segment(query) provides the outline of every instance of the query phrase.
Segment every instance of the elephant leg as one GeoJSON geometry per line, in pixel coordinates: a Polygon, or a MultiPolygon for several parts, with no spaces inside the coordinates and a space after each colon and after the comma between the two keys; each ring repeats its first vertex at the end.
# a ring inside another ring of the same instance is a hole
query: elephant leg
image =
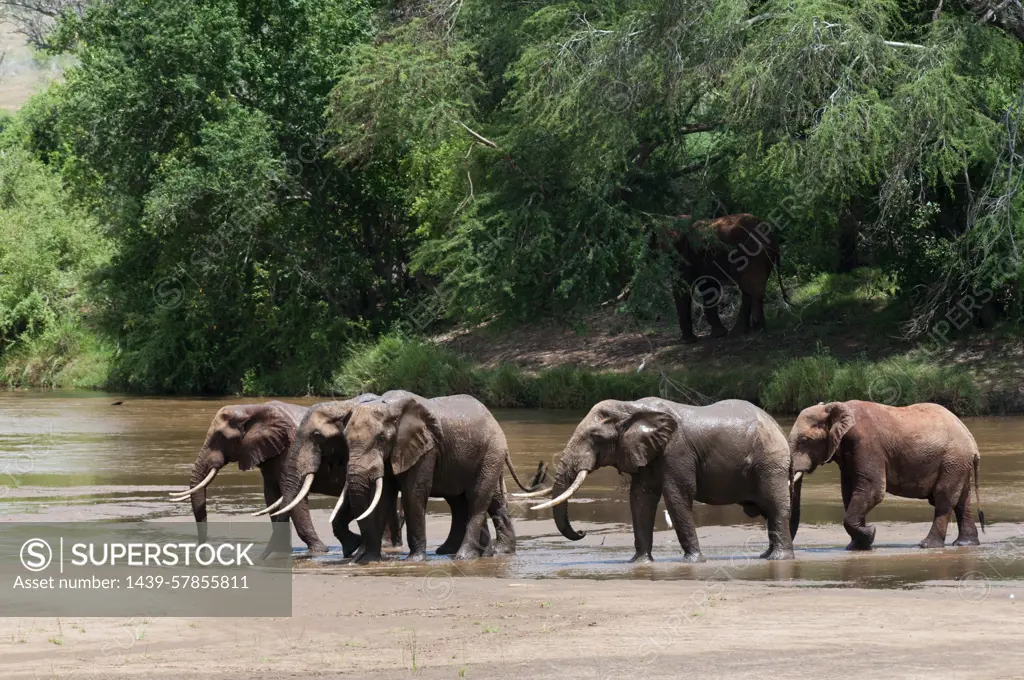
{"type": "Polygon", "coordinates": [[[766,331],[766,322],[764,310],[764,298],[762,294],[761,296],[752,296],[751,325],[752,330],[759,332],[766,331]]]}
{"type": "Polygon", "coordinates": [[[300,538],[307,546],[309,551],[313,553],[324,553],[328,552],[327,546],[319,538],[314,528],[307,500],[304,500],[291,510],[290,516],[293,523],[300,538]]]}
{"type": "Polygon", "coordinates": [[[630,507],[633,524],[635,553],[629,563],[647,563],[652,562],[653,535],[658,503],[662,494],[662,485],[656,475],[644,470],[632,475],[630,489],[630,507]]]}
{"type": "MultiPolygon", "coordinates": [[[[459,560],[472,559],[482,556],[485,548],[479,540],[481,532],[485,529],[488,510],[491,504],[493,494],[480,493],[478,489],[472,488],[465,493],[467,503],[468,519],[463,543],[455,555],[455,559],[459,560]]],[[[488,484],[485,481],[478,483],[481,487],[489,489],[496,489],[499,482],[496,478],[492,483],[488,484]]]]}
{"type": "Polygon", "coordinates": [[[874,542],[876,527],[866,525],[866,515],[876,506],[880,503],[884,495],[883,483],[873,483],[853,488],[848,506],[846,510],[843,524],[847,532],[851,537],[851,543],[847,546],[847,550],[869,550],[874,542]]]}
{"type": "Polygon", "coordinates": [[[409,551],[406,561],[419,562],[427,560],[426,523],[426,504],[428,491],[423,491],[418,494],[413,492],[414,486],[407,481],[401,497],[406,518],[406,528],[409,551]],[[417,496],[423,496],[422,500],[417,496]]]}
{"type": "Polygon", "coordinates": [[[387,523],[385,526],[382,547],[401,547],[403,543],[401,532],[404,522],[404,515],[401,511],[401,507],[396,498],[391,504],[390,509],[387,514],[387,523]]]}
{"type": "Polygon", "coordinates": [[[969,490],[969,484],[957,484],[946,475],[941,474],[930,499],[935,508],[933,523],[927,536],[919,545],[923,548],[944,548],[950,515],[954,510],[954,504],[958,505],[965,490],[969,490]]]}
{"type": "Polygon", "coordinates": [[[701,297],[704,315],[711,327],[711,336],[716,338],[728,336],[728,330],[720,318],[718,307],[722,297],[722,283],[716,279],[707,276],[698,291],[701,297]]]}
{"type": "Polygon", "coordinates": [[[335,536],[341,543],[344,558],[351,557],[362,545],[362,539],[360,535],[353,532],[349,529],[349,525],[354,518],[349,503],[345,502],[332,523],[332,529],[335,536]]]}
{"type": "Polygon", "coordinates": [[[436,555],[445,555],[454,554],[462,544],[465,534],[466,525],[468,521],[468,504],[464,494],[445,497],[451,511],[451,525],[448,537],[436,551],[436,555]]]}
{"type": "Polygon", "coordinates": [[[763,559],[774,560],[785,560],[794,558],[792,539],[789,526],[790,514],[790,504],[787,478],[786,483],[785,497],[766,501],[764,511],[769,542],[769,548],[759,556],[763,559]]]}
{"type": "MultiPolygon", "coordinates": [[[[510,555],[515,554],[516,540],[514,529],[508,511],[506,496],[499,492],[494,495],[488,508],[488,514],[491,518],[495,526],[496,538],[493,553],[498,554],[510,555]]],[[[488,530],[485,522],[484,531],[488,530]]]]}
{"type": "Polygon", "coordinates": [[[955,515],[958,527],[958,536],[952,545],[957,546],[980,545],[978,530],[971,511],[971,478],[969,474],[964,485],[959,500],[954,508],[955,515]]]}
{"type": "Polygon", "coordinates": [[[741,295],[741,303],[736,322],[732,330],[731,335],[740,335],[747,334],[751,328],[751,315],[753,303],[752,297],[744,291],[741,295]]]}
{"type": "Polygon", "coordinates": [[[693,331],[692,318],[692,303],[688,284],[681,283],[673,285],[673,294],[682,341],[685,343],[693,343],[698,340],[693,331]]]}
{"type": "Polygon", "coordinates": [[[695,491],[691,486],[683,486],[670,478],[665,480],[663,495],[666,507],[670,517],[679,542],[684,551],[683,562],[700,562],[704,561],[700,548],[695,526],[695,519],[693,511],[693,503],[695,491]]]}

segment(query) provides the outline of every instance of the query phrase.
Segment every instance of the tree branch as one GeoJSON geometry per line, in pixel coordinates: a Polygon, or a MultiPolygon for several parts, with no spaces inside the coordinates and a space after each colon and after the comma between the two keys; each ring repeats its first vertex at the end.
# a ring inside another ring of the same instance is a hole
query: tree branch
{"type": "Polygon", "coordinates": [[[500,149],[500,147],[495,143],[484,137],[470,128],[465,124],[460,121],[456,122],[469,133],[477,142],[494,149],[500,149]]]}

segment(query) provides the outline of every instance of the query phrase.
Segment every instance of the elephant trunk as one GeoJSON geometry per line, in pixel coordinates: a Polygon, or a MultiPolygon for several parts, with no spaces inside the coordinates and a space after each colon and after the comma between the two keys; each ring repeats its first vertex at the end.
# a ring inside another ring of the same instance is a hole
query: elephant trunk
{"type": "Polygon", "coordinates": [[[281,483],[282,499],[282,505],[288,505],[295,499],[308,476],[315,475],[321,464],[321,450],[309,437],[300,433],[294,442],[286,460],[281,483]]]}
{"type": "MultiPolygon", "coordinates": [[[[189,488],[194,488],[202,483],[210,473],[220,470],[225,464],[225,458],[222,452],[214,449],[204,448],[197,458],[190,476],[189,488]]],[[[200,543],[205,543],[207,539],[207,489],[205,486],[191,494],[191,504],[194,517],[197,524],[198,535],[200,543]]]]}
{"type": "MultiPolygon", "coordinates": [[[[582,481],[581,476],[585,477],[589,468],[563,462],[559,463],[556,479],[553,485],[551,494],[553,499],[558,499],[571,490],[578,487],[582,481]]],[[[569,519],[568,508],[569,504],[566,500],[553,506],[552,511],[556,526],[561,534],[566,538],[573,541],[578,541],[585,537],[586,531],[578,532],[573,529],[569,519]]]]}
{"type": "Polygon", "coordinates": [[[803,478],[803,473],[797,473],[792,485],[791,496],[791,506],[790,529],[791,539],[795,539],[800,523],[800,513],[801,493],[803,478]]]}

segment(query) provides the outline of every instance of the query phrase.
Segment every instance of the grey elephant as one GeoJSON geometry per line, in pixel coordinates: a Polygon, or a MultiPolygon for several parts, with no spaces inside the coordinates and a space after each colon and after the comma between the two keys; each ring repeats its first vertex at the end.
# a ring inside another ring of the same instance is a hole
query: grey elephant
{"type": "MultiPolygon", "coordinates": [[[[970,492],[972,475],[977,497],[980,455],[975,439],[965,425],[952,413],[940,405],[927,403],[901,407],[854,400],[845,402],[820,403],[803,410],[792,427],[789,440],[793,455],[796,493],[804,475],[833,460],[839,466],[842,496],[845,511],[844,526],[851,539],[848,550],[870,550],[875,537],[875,527],[866,525],[866,516],[883,498],[886,492],[902,497],[925,499],[935,508],[933,522],[928,534],[919,545],[924,548],[944,547],[950,512],[954,513],[959,528],[955,546],[977,545],[979,541],[977,528],[971,514],[970,492]]],[[[979,520],[984,530],[984,516],[979,506],[979,520]]]]}
{"type": "MultiPolygon", "coordinates": [[[[286,466],[285,459],[308,408],[278,401],[263,403],[225,406],[218,410],[209,428],[203,445],[193,466],[188,491],[171,493],[171,501],[190,501],[201,541],[206,541],[207,501],[207,488],[225,465],[234,463],[243,471],[258,467],[263,477],[264,501],[269,505],[276,505],[281,497],[286,466]]],[[[294,508],[290,515],[299,536],[311,552],[326,553],[328,549],[315,530],[306,500],[294,508]]],[[[344,465],[334,470],[325,469],[310,489],[318,494],[338,495],[344,480],[344,465]]],[[[347,525],[335,528],[335,534],[348,554],[360,545],[359,535],[349,531],[347,525]]],[[[377,398],[374,394],[364,394],[352,401],[359,402],[377,398]]],[[[274,517],[271,521],[287,523],[289,517],[274,517]]],[[[397,534],[397,519],[392,524],[397,534]]]]}
{"type": "MultiPolygon", "coordinates": [[[[390,391],[378,398],[326,402],[314,405],[308,409],[300,424],[284,466],[281,499],[261,512],[274,512],[273,517],[281,517],[299,507],[325,470],[333,470],[339,477],[340,491],[330,519],[336,532],[344,531],[353,519],[351,496],[345,486],[350,447],[345,435],[345,428],[357,405],[377,401],[385,403],[414,395],[404,391],[390,391]]],[[[396,517],[397,511],[396,498],[385,494],[384,511],[371,517],[359,517],[361,532],[369,545],[383,545],[387,537],[386,527],[394,527],[395,523],[379,521],[385,517],[396,517]]],[[[452,523],[449,537],[438,550],[438,554],[454,553],[462,543],[468,520],[467,502],[464,494],[446,497],[452,512],[452,523]]],[[[477,539],[485,549],[490,543],[490,533],[485,524],[477,539]]],[[[400,545],[400,539],[392,536],[392,545],[400,545]]],[[[361,550],[356,559],[363,558],[361,550]]]]}
{"type": "Polygon", "coordinates": [[[631,475],[630,502],[636,552],[630,562],[652,562],[651,552],[657,505],[662,496],[687,562],[703,561],[695,528],[693,505],[695,501],[715,505],[740,504],[748,516],[766,518],[769,547],[760,557],[773,560],[793,559],[792,538],[790,531],[790,451],[785,435],[771,416],[747,401],[727,400],[699,408],[656,398],[646,398],[635,401],[603,401],[593,407],[576,429],[558,462],[550,500],[533,509],[552,507],[558,531],[571,540],[580,540],[586,533],[574,531],[570,523],[566,501],[579,489],[588,473],[608,465],[631,475]]]}
{"type": "MultiPolygon", "coordinates": [[[[366,509],[361,517],[369,516],[385,494],[389,496],[400,490],[407,523],[408,561],[426,560],[426,505],[429,497],[465,497],[468,520],[463,539],[455,554],[455,559],[469,559],[482,556],[484,548],[477,538],[489,514],[495,526],[494,554],[511,554],[515,552],[515,534],[508,514],[502,467],[507,465],[518,485],[525,490],[512,467],[504,432],[488,409],[473,397],[462,395],[426,399],[410,394],[399,399],[362,404],[354,410],[344,432],[351,450],[348,467],[348,483],[354,507],[366,509]]],[[[380,559],[368,535],[363,562],[380,559]]]]}

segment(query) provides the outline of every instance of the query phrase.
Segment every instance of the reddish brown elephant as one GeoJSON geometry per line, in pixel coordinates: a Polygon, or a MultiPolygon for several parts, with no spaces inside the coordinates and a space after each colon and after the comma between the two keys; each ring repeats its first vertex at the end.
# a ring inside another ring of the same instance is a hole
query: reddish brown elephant
{"type": "MultiPolygon", "coordinates": [[[[742,213],[706,220],[697,220],[686,226],[667,230],[659,241],[662,249],[679,255],[678,277],[672,288],[683,342],[697,341],[693,330],[691,299],[699,302],[710,325],[712,337],[722,337],[729,333],[720,318],[718,308],[725,286],[736,286],[742,295],[741,305],[733,332],[739,334],[765,329],[764,302],[767,284],[774,267],[778,273],[780,253],[777,235],[770,224],[750,214],[742,213]]],[[[784,299],[788,300],[779,274],[779,284],[784,299]]],[[[679,220],[690,221],[690,215],[681,215],[679,220]]]]}
{"type": "MultiPolygon", "coordinates": [[[[979,544],[977,528],[971,514],[970,494],[972,474],[977,497],[980,454],[972,434],[956,416],[940,405],[928,403],[899,407],[855,400],[816,405],[803,410],[792,427],[789,439],[793,462],[794,484],[794,503],[799,503],[799,488],[804,474],[832,461],[839,465],[845,514],[844,525],[852,540],[846,549],[855,550],[870,549],[875,537],[876,527],[865,525],[866,516],[883,498],[886,492],[902,497],[926,499],[935,509],[932,527],[920,547],[935,548],[944,546],[950,512],[955,512],[959,532],[953,546],[975,545],[979,544]]],[[[979,519],[984,530],[984,520],[979,498],[979,519]]]]}

